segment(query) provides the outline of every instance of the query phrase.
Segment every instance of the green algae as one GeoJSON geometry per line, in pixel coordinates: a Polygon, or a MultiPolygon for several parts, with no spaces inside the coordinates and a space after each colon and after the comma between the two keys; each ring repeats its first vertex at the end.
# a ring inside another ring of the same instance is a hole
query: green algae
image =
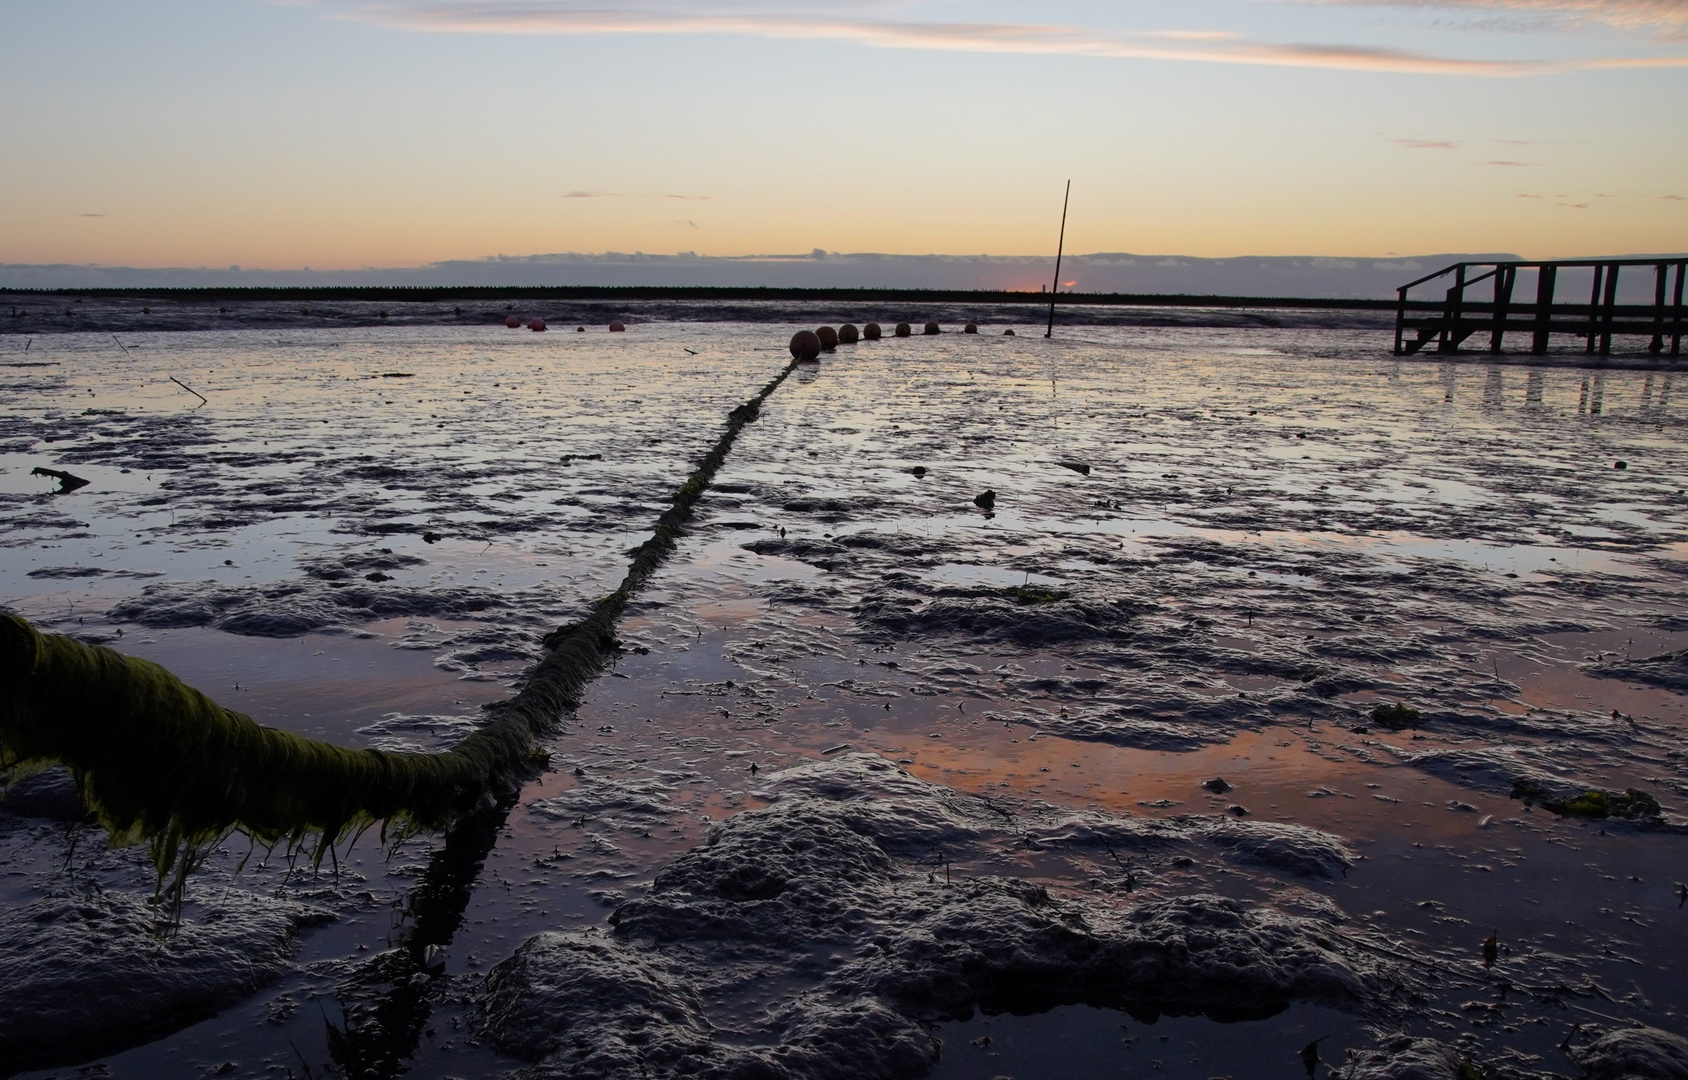
{"type": "Polygon", "coordinates": [[[1058,602],[1068,598],[1068,593],[1046,587],[1025,585],[1006,589],[1002,595],[1019,605],[1026,606],[1058,602]]]}
{"type": "Polygon", "coordinates": [[[1373,721],[1388,730],[1398,731],[1417,727],[1422,719],[1418,709],[1399,704],[1380,703],[1372,709],[1371,716],[1373,721]]]}
{"type": "Polygon", "coordinates": [[[1514,781],[1511,796],[1530,805],[1537,804],[1560,816],[1594,820],[1616,818],[1628,820],[1655,819],[1661,816],[1662,808],[1656,798],[1646,791],[1630,788],[1621,793],[1590,789],[1571,796],[1557,797],[1541,783],[1523,777],[1514,781]]]}
{"type": "Polygon", "coordinates": [[[85,805],[118,844],[146,842],[159,878],[191,874],[206,844],[237,831],[259,844],[297,850],[316,837],[315,861],[372,825],[392,835],[442,828],[475,806],[524,767],[533,744],[533,729],[519,721],[497,720],[443,754],[407,754],[341,747],[260,725],[244,714],[222,707],[157,664],[57,635],[42,634],[20,617],[0,617],[0,675],[7,689],[0,704],[0,770],[62,764],[73,773],[85,805]]]}

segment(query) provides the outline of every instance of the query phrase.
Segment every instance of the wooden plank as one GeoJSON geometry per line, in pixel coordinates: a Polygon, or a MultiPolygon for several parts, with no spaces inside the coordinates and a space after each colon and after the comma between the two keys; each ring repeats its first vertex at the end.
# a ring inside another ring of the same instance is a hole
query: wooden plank
{"type": "Polygon", "coordinates": [[[1549,332],[1558,266],[1551,264],[1541,264],[1538,268],[1538,284],[1535,319],[1536,325],[1531,352],[1539,355],[1548,352],[1549,332]]]}

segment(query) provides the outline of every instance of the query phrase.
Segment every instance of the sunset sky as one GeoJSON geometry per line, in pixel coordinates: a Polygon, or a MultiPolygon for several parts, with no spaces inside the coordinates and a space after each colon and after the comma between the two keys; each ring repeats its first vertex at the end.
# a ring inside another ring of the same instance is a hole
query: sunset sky
{"type": "Polygon", "coordinates": [[[1208,255],[1509,251],[1532,257],[1688,250],[1688,0],[1322,0],[760,2],[756,0],[444,0],[1,0],[0,262],[335,269],[547,252],[742,253],[848,251],[1032,254],[1052,248],[1064,181],[1074,179],[1068,250],[1208,255]]]}

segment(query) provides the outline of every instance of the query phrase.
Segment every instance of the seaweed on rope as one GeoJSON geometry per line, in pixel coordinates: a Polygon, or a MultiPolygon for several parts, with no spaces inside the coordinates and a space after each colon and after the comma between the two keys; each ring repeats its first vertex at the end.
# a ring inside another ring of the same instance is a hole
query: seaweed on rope
{"type": "Polygon", "coordinates": [[[492,721],[443,753],[403,753],[347,748],[268,727],[214,702],[157,664],[63,636],[41,633],[21,617],[0,616],[0,774],[63,764],[73,774],[85,805],[117,843],[147,843],[161,894],[168,877],[177,913],[186,881],[214,846],[236,832],[269,849],[280,845],[292,856],[309,850],[313,867],[373,827],[385,842],[444,829],[514,788],[543,756],[537,745],[603,668],[605,652],[615,645],[615,626],[627,604],[672,553],[683,528],[740,433],[794,368],[792,363],[728,417],[725,431],[677,492],[649,539],[636,549],[623,582],[580,620],[547,637],[548,651],[526,675],[518,694],[495,708],[492,721]]]}

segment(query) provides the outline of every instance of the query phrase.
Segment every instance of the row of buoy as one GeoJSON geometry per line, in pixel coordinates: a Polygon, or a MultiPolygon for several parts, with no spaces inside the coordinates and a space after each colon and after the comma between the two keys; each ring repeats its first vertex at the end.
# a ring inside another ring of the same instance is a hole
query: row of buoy
{"type": "MultiPolygon", "coordinates": [[[[807,361],[816,359],[822,351],[832,351],[840,344],[855,344],[860,340],[874,341],[881,339],[883,332],[879,323],[868,323],[859,331],[852,323],[836,328],[824,326],[814,331],[800,331],[793,335],[790,345],[792,355],[797,359],[807,361]]],[[[902,339],[913,335],[912,325],[904,321],[894,326],[893,334],[902,339]]],[[[938,321],[929,321],[924,325],[923,335],[940,335],[942,330],[938,321]]],[[[979,334],[977,324],[970,322],[964,326],[963,334],[979,334]]],[[[1016,336],[1015,331],[1011,328],[1004,330],[1004,336],[1016,336]]]]}
{"type": "MultiPolygon", "coordinates": [[[[526,324],[528,329],[534,332],[541,332],[546,331],[547,327],[543,319],[535,317],[526,324]]],[[[523,326],[522,322],[516,315],[509,315],[505,321],[506,327],[514,329],[523,326]]],[[[608,327],[608,332],[624,332],[626,328],[620,320],[613,320],[608,327]]],[[[577,332],[585,332],[585,326],[577,326],[577,332]]]]}

